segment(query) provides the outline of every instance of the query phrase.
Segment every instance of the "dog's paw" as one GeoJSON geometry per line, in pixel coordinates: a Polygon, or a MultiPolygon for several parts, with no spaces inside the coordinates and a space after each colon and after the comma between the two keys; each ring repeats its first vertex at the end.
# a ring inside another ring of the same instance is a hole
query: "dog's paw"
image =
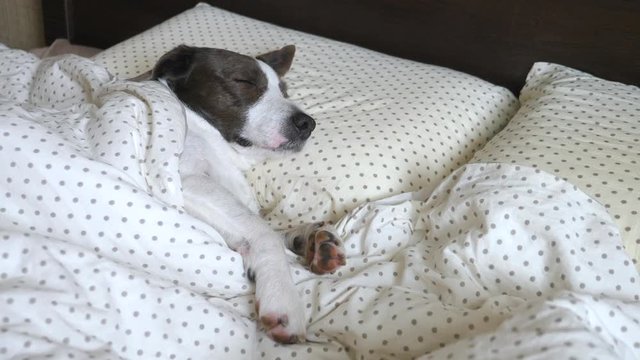
{"type": "Polygon", "coordinates": [[[256,284],[255,293],[256,299],[255,306],[260,326],[270,338],[279,343],[288,344],[304,342],[306,330],[305,313],[301,299],[296,289],[290,274],[290,270],[280,244],[282,238],[278,237],[251,246],[248,242],[240,243],[236,250],[242,255],[246,276],[256,284]],[[278,246],[264,246],[269,244],[278,246]]]}
{"type": "Polygon", "coordinates": [[[295,253],[303,257],[306,264],[311,271],[317,274],[331,273],[341,266],[346,264],[343,245],[341,240],[335,233],[335,231],[331,225],[322,223],[311,224],[294,230],[287,235],[289,246],[295,253]]]}
{"type": "Polygon", "coordinates": [[[304,315],[304,311],[298,297],[294,294],[280,294],[278,298],[273,297],[270,299],[281,299],[273,303],[268,303],[267,299],[264,301],[256,300],[256,306],[260,325],[269,337],[275,341],[284,344],[291,344],[304,342],[306,330],[304,315]],[[287,299],[282,297],[290,297],[287,299]]]}
{"type": "Polygon", "coordinates": [[[260,323],[263,328],[269,337],[275,341],[284,344],[291,344],[304,342],[305,338],[304,331],[295,331],[290,328],[288,315],[284,314],[276,314],[270,313],[260,316],[260,323]]]}
{"type": "Polygon", "coordinates": [[[343,245],[341,240],[331,231],[320,228],[316,231],[312,232],[308,239],[305,254],[305,260],[310,270],[317,274],[333,273],[338,268],[346,264],[343,245]]]}

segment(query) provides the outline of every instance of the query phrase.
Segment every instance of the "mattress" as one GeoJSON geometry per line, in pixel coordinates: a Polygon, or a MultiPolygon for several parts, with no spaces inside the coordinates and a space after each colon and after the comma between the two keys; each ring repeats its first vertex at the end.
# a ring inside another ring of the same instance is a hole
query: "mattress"
{"type": "Polygon", "coordinates": [[[632,359],[640,356],[640,288],[638,273],[623,248],[619,228],[605,206],[570,180],[527,164],[489,161],[464,164],[508,119],[518,105],[506,90],[454,71],[415,63],[280,28],[202,5],[98,56],[94,61],[73,56],[40,60],[24,52],[0,47],[0,168],[9,170],[0,176],[0,358],[131,358],[320,359],[565,358],[583,358],[585,353],[601,359],[632,359]],[[240,255],[228,248],[219,232],[184,211],[178,161],[184,142],[184,108],[163,85],[153,82],[130,82],[123,79],[149,66],[156,55],[184,39],[201,39],[243,52],[260,52],[292,42],[298,45],[298,57],[289,78],[292,97],[317,118],[318,129],[303,152],[291,158],[262,163],[247,173],[275,227],[285,228],[307,220],[332,219],[344,241],[347,265],[333,274],[318,276],[305,269],[291,252],[287,255],[308,322],[307,343],[283,346],[273,343],[257,326],[252,284],[245,277],[240,255]]]}

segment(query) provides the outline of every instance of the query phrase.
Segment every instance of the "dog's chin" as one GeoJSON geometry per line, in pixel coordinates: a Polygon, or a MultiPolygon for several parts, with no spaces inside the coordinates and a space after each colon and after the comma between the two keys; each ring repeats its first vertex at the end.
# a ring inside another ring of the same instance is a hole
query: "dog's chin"
{"type": "Polygon", "coordinates": [[[244,139],[239,141],[235,141],[231,143],[233,148],[240,153],[248,155],[251,157],[255,157],[263,159],[274,158],[279,158],[300,152],[304,147],[306,141],[295,140],[293,141],[288,141],[280,145],[276,148],[254,143],[244,139]]]}
{"type": "Polygon", "coordinates": [[[307,139],[301,139],[287,140],[283,142],[275,147],[269,144],[262,144],[258,141],[255,141],[239,136],[234,138],[233,142],[241,148],[250,148],[266,150],[276,153],[282,152],[283,153],[293,153],[301,151],[306,143],[307,139]]]}
{"type": "Polygon", "coordinates": [[[276,148],[275,151],[290,152],[299,152],[303,149],[306,142],[307,141],[289,141],[285,143],[276,148]]]}

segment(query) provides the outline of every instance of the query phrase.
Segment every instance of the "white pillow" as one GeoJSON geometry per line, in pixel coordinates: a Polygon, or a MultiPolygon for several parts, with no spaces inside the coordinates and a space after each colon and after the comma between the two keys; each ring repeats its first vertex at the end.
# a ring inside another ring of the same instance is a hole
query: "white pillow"
{"type": "Polygon", "coordinates": [[[606,207],[620,228],[625,247],[638,266],[640,258],[640,128],[640,88],[615,82],[607,81],[574,69],[550,63],[536,63],[528,74],[526,83],[520,94],[521,107],[508,126],[475,155],[473,162],[504,162],[531,165],[559,176],[575,184],[606,207]]]}
{"type": "Polygon", "coordinates": [[[225,48],[242,53],[255,55],[290,44],[296,44],[297,50],[292,69],[286,76],[291,97],[316,119],[317,127],[303,152],[291,157],[259,164],[250,170],[247,174],[266,216],[275,227],[283,228],[305,222],[338,219],[360,203],[408,191],[434,188],[444,177],[463,164],[496,133],[506,124],[517,108],[517,101],[509,91],[469,75],[443,68],[396,58],[351,45],[287,29],[241,16],[205,4],[201,4],[96,56],[95,60],[120,77],[131,77],[150,69],[161,54],[179,44],[225,48]]]}

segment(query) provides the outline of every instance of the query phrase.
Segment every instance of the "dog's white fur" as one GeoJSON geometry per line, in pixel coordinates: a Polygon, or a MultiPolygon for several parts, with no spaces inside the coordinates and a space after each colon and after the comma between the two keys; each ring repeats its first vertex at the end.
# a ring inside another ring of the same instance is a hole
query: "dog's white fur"
{"type": "Polygon", "coordinates": [[[211,225],[222,234],[229,246],[242,254],[246,269],[251,269],[255,273],[256,287],[256,298],[259,302],[260,315],[269,314],[288,318],[287,332],[303,338],[305,331],[305,313],[291,276],[286,256],[283,235],[276,232],[259,216],[256,199],[243,174],[251,165],[268,157],[281,156],[282,151],[273,151],[286,140],[280,132],[283,119],[297,109],[293,103],[284,97],[279,87],[279,78],[273,69],[263,62],[256,60],[268,79],[268,88],[258,101],[247,111],[247,122],[242,136],[252,141],[256,146],[245,148],[227,142],[218,131],[199,115],[186,108],[187,132],[184,149],[180,162],[180,167],[186,211],[211,225]]]}
{"type": "Polygon", "coordinates": [[[275,72],[270,66],[259,60],[256,60],[267,79],[268,89],[258,101],[247,111],[247,120],[241,136],[248,139],[254,139],[254,141],[260,141],[260,143],[254,142],[258,147],[272,149],[276,149],[287,140],[280,132],[282,125],[280,121],[285,119],[297,109],[293,103],[284,97],[279,87],[280,80],[275,72]]]}

